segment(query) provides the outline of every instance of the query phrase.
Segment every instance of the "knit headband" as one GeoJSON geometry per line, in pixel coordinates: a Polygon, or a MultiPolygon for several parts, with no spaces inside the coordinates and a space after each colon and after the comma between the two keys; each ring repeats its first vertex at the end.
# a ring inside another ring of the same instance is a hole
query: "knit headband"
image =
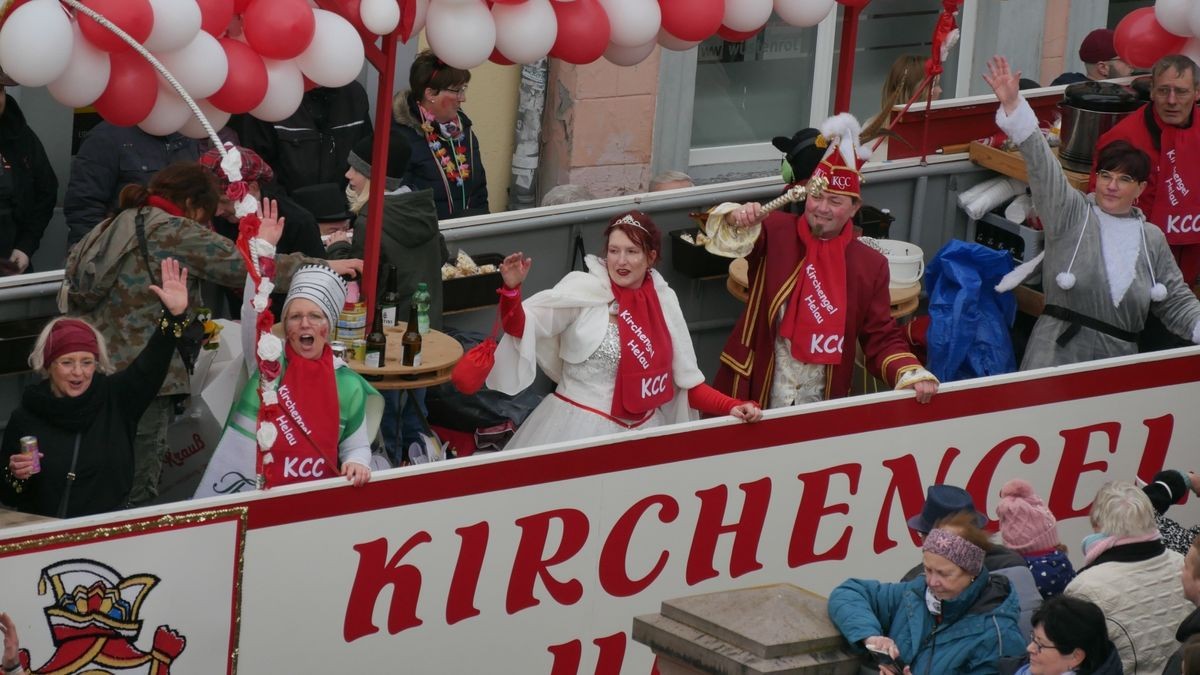
{"type": "Polygon", "coordinates": [[[983,549],[963,538],[947,530],[941,529],[934,529],[925,538],[922,550],[931,553],[938,555],[954,563],[972,575],[977,575],[982,567],[985,553],[983,549]]]}
{"type": "Polygon", "coordinates": [[[77,319],[63,319],[55,323],[49,335],[45,346],[44,361],[48,366],[63,355],[78,352],[88,352],[99,358],[99,348],[95,333],[89,324],[77,319]]]}

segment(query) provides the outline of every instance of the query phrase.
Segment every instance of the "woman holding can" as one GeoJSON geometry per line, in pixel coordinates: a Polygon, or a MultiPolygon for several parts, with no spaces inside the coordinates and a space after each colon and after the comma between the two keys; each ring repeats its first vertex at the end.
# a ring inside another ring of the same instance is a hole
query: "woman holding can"
{"type": "Polygon", "coordinates": [[[162,286],[148,286],[162,302],[162,313],[154,333],[146,347],[127,368],[114,374],[103,336],[90,323],[67,316],[50,321],[42,331],[28,360],[32,368],[46,379],[25,388],[20,405],[13,413],[0,444],[0,459],[3,463],[0,479],[0,501],[25,512],[61,518],[101,513],[121,508],[127,501],[133,478],[133,440],[140,417],[158,393],[171,362],[176,343],[187,322],[187,270],[170,257],[161,262],[162,286]]]}

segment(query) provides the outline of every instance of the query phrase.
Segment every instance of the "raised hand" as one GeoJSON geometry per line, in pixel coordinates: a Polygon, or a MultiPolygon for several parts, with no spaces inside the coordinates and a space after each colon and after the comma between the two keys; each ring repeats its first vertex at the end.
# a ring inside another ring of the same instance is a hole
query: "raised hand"
{"type": "Polygon", "coordinates": [[[993,90],[1004,108],[1006,114],[1011,114],[1017,107],[1020,101],[1019,84],[1021,72],[1011,70],[1010,65],[1006,58],[1002,56],[993,56],[988,62],[988,71],[983,74],[983,78],[993,90]]]}
{"type": "Polygon", "coordinates": [[[164,306],[173,317],[185,313],[189,303],[187,280],[188,273],[186,268],[181,266],[175,258],[167,258],[161,261],[161,270],[162,286],[150,285],[149,289],[157,295],[164,306]]]}
{"type": "Polygon", "coordinates": [[[524,257],[523,252],[516,252],[506,257],[501,263],[499,269],[506,288],[513,289],[521,286],[530,271],[533,259],[524,257]]]}
{"type": "Polygon", "coordinates": [[[738,228],[744,228],[752,226],[756,224],[762,220],[763,216],[761,204],[754,202],[748,202],[736,208],[732,211],[726,214],[726,219],[728,223],[738,228]]]}
{"type": "Polygon", "coordinates": [[[276,200],[263,198],[260,204],[259,216],[261,223],[259,229],[258,237],[273,245],[277,244],[281,237],[284,226],[284,219],[278,215],[278,204],[276,200]]]}

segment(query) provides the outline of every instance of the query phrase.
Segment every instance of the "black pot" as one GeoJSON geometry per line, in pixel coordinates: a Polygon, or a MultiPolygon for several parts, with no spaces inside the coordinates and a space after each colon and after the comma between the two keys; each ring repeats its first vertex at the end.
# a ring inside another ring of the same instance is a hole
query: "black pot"
{"type": "Polygon", "coordinates": [[[1064,99],[1060,105],[1062,113],[1060,160],[1067,169],[1083,173],[1090,172],[1095,148],[1100,137],[1127,115],[1141,107],[1143,103],[1135,91],[1126,86],[1108,82],[1087,81],[1069,85],[1064,92],[1064,99]]]}

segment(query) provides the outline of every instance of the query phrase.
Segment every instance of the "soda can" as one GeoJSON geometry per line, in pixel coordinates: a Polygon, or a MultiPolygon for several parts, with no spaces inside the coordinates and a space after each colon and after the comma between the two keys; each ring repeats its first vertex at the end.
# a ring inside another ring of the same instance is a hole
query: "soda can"
{"type": "Polygon", "coordinates": [[[357,339],[350,342],[354,360],[365,361],[367,344],[365,339],[357,339]]]}
{"type": "Polygon", "coordinates": [[[344,360],[348,359],[346,352],[347,352],[346,345],[340,341],[332,341],[330,344],[332,355],[336,358],[340,358],[344,360]]]}
{"type": "Polygon", "coordinates": [[[31,456],[32,460],[32,474],[40,473],[41,468],[40,464],[40,460],[38,439],[34,436],[24,436],[19,439],[21,452],[31,456]]]}

